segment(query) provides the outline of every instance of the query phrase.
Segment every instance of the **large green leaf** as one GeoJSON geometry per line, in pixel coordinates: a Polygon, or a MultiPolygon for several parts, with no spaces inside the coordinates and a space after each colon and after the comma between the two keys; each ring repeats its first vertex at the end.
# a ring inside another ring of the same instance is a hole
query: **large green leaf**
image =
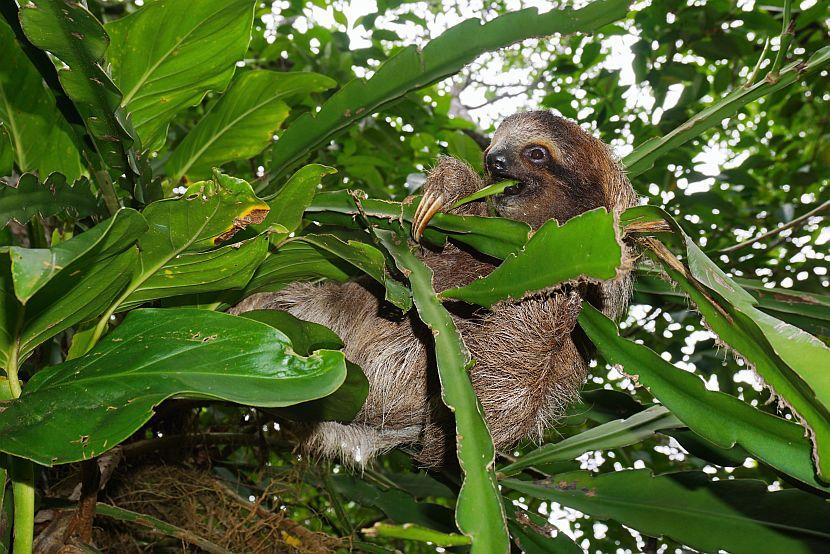
{"type": "Polygon", "coordinates": [[[78,109],[101,157],[107,165],[119,173],[132,174],[135,161],[129,159],[133,138],[128,129],[123,112],[119,108],[121,93],[103,67],[103,58],[109,43],[109,38],[100,22],[80,3],[61,0],[33,0],[22,4],[20,12],[20,21],[26,35],[34,45],[51,53],[66,64],[67,68],[59,71],[61,85],[78,109]]]}
{"type": "Polygon", "coordinates": [[[472,552],[507,552],[509,543],[504,511],[494,472],[495,449],[483,415],[483,410],[473,389],[467,371],[471,358],[449,312],[441,304],[432,287],[432,271],[410,251],[406,239],[402,234],[387,230],[375,230],[376,234],[395,260],[400,270],[408,276],[412,287],[414,303],[420,317],[431,330],[435,341],[435,353],[443,401],[455,416],[458,460],[464,475],[456,506],[456,523],[460,531],[472,540],[472,552]]]}
{"type": "MultiPolygon", "coordinates": [[[[360,367],[346,360],[347,374],[345,380],[337,390],[328,396],[289,407],[267,410],[268,412],[291,419],[303,421],[334,421],[349,422],[355,417],[362,407],[368,394],[369,384],[365,375],[360,367]]],[[[331,330],[322,325],[302,320],[284,311],[270,309],[268,310],[255,310],[239,314],[243,317],[254,319],[280,330],[289,338],[294,352],[302,356],[307,356],[317,349],[341,349],[343,344],[339,337],[331,330]]]]}
{"type": "Polygon", "coordinates": [[[346,242],[333,235],[315,234],[308,234],[297,239],[315,246],[353,265],[383,285],[385,289],[385,299],[404,311],[408,311],[412,304],[410,293],[407,287],[390,276],[387,270],[385,257],[381,251],[370,245],[362,242],[351,240],[346,242]]]}
{"type": "Polygon", "coordinates": [[[276,233],[275,240],[281,239],[300,228],[302,221],[303,214],[311,203],[320,187],[323,177],[336,173],[336,169],[318,164],[309,164],[297,170],[269,201],[271,209],[265,220],[257,228],[263,230],[273,226],[278,225],[285,229],[283,233],[276,233]]]}
{"type": "MultiPolygon", "coordinates": [[[[232,237],[236,232],[252,223],[261,222],[267,213],[269,207],[256,197],[246,181],[217,173],[212,180],[193,183],[181,197],[161,200],[148,205],[142,213],[150,229],[139,238],[139,266],[126,287],[99,321],[94,338],[100,337],[112,314],[125,306],[126,302],[152,279],[157,284],[149,286],[158,289],[159,283],[163,282],[168,294],[178,284],[167,281],[163,274],[166,268],[179,279],[180,290],[193,286],[190,292],[215,288],[217,278],[221,280],[223,269],[213,262],[215,256],[227,255],[228,251],[185,259],[182,263],[178,257],[188,254],[209,251],[217,244],[232,237]],[[187,260],[197,262],[196,274],[188,274],[187,260]],[[198,270],[211,268],[207,274],[198,270]]],[[[136,297],[143,300],[153,296],[150,287],[136,297]]]]}
{"type": "Polygon", "coordinates": [[[253,320],[205,310],[187,309],[147,309],[132,311],[120,326],[106,337],[87,355],[41,371],[31,379],[20,398],[9,403],[0,416],[0,450],[47,465],[77,461],[99,455],[127,438],[150,418],[156,405],[173,396],[217,399],[257,406],[285,406],[325,396],[339,388],[346,376],[345,360],[341,351],[321,350],[308,357],[297,356],[290,349],[290,342],[282,332],[253,320]]]}
{"type": "Polygon", "coordinates": [[[176,181],[186,175],[192,180],[209,176],[212,167],[218,167],[229,161],[250,158],[258,154],[273,141],[274,133],[288,116],[290,109],[285,101],[298,96],[325,90],[337,85],[335,81],[321,74],[297,72],[292,73],[255,70],[244,73],[236,78],[220,99],[187,135],[170,156],[165,166],[168,174],[176,181]]]}
{"type": "Polygon", "coordinates": [[[191,252],[177,255],[160,269],[141,283],[124,301],[119,310],[127,309],[152,300],[188,294],[196,294],[244,288],[268,253],[268,236],[264,234],[242,242],[203,252],[191,252]]]}
{"type": "Polygon", "coordinates": [[[503,480],[504,486],[536,498],[555,501],[597,518],[614,520],[650,536],[667,536],[681,543],[703,551],[755,554],[802,553],[826,551],[830,544],[830,508],[823,498],[794,489],[768,493],[766,482],[751,480],[732,480],[710,481],[703,473],[691,472],[654,476],[647,470],[629,470],[592,476],[589,472],[575,472],[558,475],[549,480],[536,482],[503,480]]]}
{"type": "Polygon", "coordinates": [[[641,206],[627,211],[628,217],[666,221],[673,230],[677,245],[682,251],[687,265],[681,265],[662,244],[651,239],[649,244],[654,255],[662,262],[667,273],[689,296],[695,304],[708,325],[722,341],[741,354],[783,401],[794,410],[808,429],[814,446],[814,460],[820,477],[826,482],[830,477],[830,380],[823,368],[830,367],[830,349],[819,340],[798,328],[776,319],[756,308],[756,300],[709,260],[664,210],[650,206],[641,206]]]}
{"type": "Polygon", "coordinates": [[[683,427],[683,423],[664,406],[653,406],[624,420],[620,419],[603,424],[555,443],[545,445],[524,455],[517,461],[506,466],[500,470],[500,474],[511,475],[523,469],[542,464],[573,459],[590,450],[606,450],[636,444],[652,436],[658,431],[683,427]]]}
{"type": "MultiPolygon", "coordinates": [[[[22,359],[39,344],[74,325],[99,315],[107,309],[130,280],[138,262],[138,251],[135,245],[136,240],[148,227],[139,213],[131,209],[122,209],[114,217],[54,248],[54,256],[48,251],[31,250],[14,247],[11,251],[14,266],[15,292],[25,300],[25,307],[12,295],[11,281],[5,285],[4,306],[5,315],[0,322],[4,327],[2,334],[10,339],[2,356],[12,353],[22,359]],[[55,264],[56,258],[67,265],[55,264]]],[[[10,267],[9,280],[13,276],[10,267]]]]}
{"type": "Polygon", "coordinates": [[[621,338],[613,322],[586,303],[579,318],[579,324],[608,363],[618,364],[641,385],[645,387],[680,420],[694,432],[722,448],[730,448],[737,444],[743,447],[752,456],[780,471],[816,488],[826,488],[815,477],[811,456],[811,446],[800,425],[757,409],[728,394],[707,390],[700,377],[672,366],[648,347],[621,338]]]}
{"type": "Polygon", "coordinates": [[[257,270],[245,290],[244,296],[260,292],[271,292],[280,290],[291,282],[325,279],[341,282],[348,280],[355,272],[353,267],[331,256],[326,255],[311,245],[296,241],[292,241],[281,247],[276,253],[269,255],[257,270]]]}
{"type": "Polygon", "coordinates": [[[630,177],[638,175],[651,168],[656,160],[666,153],[686,142],[700,136],[702,132],[718,124],[725,119],[731,117],[747,104],[784,88],[825,67],[830,61],[830,45],[815,53],[807,62],[801,61],[794,62],[782,70],[777,80],[762,79],[750,87],[741,87],[706,109],[698,113],[663,137],[650,139],[637,147],[621,161],[630,177]]]}
{"type": "Polygon", "coordinates": [[[554,220],[548,221],[537,230],[523,249],[507,257],[502,264],[487,276],[479,278],[464,286],[443,291],[440,296],[488,307],[499,301],[510,298],[518,299],[528,293],[580,278],[607,279],[613,278],[622,260],[622,250],[616,234],[616,226],[613,215],[602,208],[579,215],[561,226],[554,220]]]}
{"type": "MultiPolygon", "coordinates": [[[[53,95],[44,87],[42,77],[26,56],[15,39],[13,31],[4,21],[0,21],[0,41],[4,52],[0,59],[0,120],[10,142],[4,142],[4,132],[0,132],[0,158],[11,155],[21,172],[26,171],[37,171],[42,179],[56,171],[60,171],[73,181],[81,175],[80,155],[75,144],[72,130],[59,113],[53,95]]],[[[4,170],[5,161],[0,166],[0,176],[11,175],[11,166],[4,170]]]]}
{"type": "Polygon", "coordinates": [[[182,109],[197,104],[208,91],[222,91],[233,76],[236,62],[242,59],[249,43],[255,2],[251,0],[154,0],[130,15],[108,23],[106,29],[113,41],[106,57],[112,66],[113,79],[124,93],[121,103],[131,115],[132,121],[145,149],[159,149],[164,142],[169,121],[182,109]]]}
{"type": "Polygon", "coordinates": [[[425,46],[422,50],[414,46],[404,48],[388,59],[368,80],[356,79],[350,82],[325,102],[317,114],[305,114],[294,122],[275,145],[271,164],[273,176],[278,177],[313,150],[324,144],[336,134],[361,118],[368,116],[412,91],[425,87],[455,73],[482,53],[498,49],[528,38],[550,35],[556,33],[591,32],[626,15],[628,4],[627,0],[598,0],[578,10],[567,9],[553,10],[540,14],[534,7],[509,13],[483,24],[479,19],[469,19],[451,28],[425,46]]]}
{"type": "MultiPolygon", "coordinates": [[[[819,294],[790,289],[765,287],[762,281],[742,278],[732,279],[757,300],[756,307],[766,313],[796,326],[816,336],[830,337],[830,298],[819,294]]],[[[667,302],[671,304],[686,305],[686,296],[664,280],[658,277],[659,273],[652,270],[639,269],[635,283],[635,294],[640,296],[640,301],[645,303],[660,302],[667,302]]]]}
{"type": "Polygon", "coordinates": [[[35,216],[47,217],[65,213],[79,218],[85,217],[96,212],[98,208],[98,200],[90,190],[89,181],[85,178],[81,178],[72,185],[67,184],[65,177],[59,173],[53,173],[42,183],[32,173],[25,173],[20,178],[16,187],[0,184],[0,228],[12,220],[22,224],[27,223],[35,216]]]}
{"type": "Polygon", "coordinates": [[[147,225],[134,210],[125,209],[93,228],[51,248],[38,249],[34,248],[11,247],[9,251],[12,263],[12,272],[16,297],[24,305],[40,290],[69,266],[80,261],[85,263],[94,258],[105,258],[122,251],[147,229],[147,225]]]}

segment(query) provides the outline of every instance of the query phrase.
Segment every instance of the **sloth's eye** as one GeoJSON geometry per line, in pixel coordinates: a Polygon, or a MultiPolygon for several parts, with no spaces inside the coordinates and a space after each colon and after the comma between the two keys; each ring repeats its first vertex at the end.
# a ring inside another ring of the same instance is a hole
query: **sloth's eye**
{"type": "Polygon", "coordinates": [[[544,148],[540,146],[533,146],[525,149],[524,153],[525,157],[529,159],[532,163],[540,165],[546,163],[549,157],[548,151],[544,148]]]}

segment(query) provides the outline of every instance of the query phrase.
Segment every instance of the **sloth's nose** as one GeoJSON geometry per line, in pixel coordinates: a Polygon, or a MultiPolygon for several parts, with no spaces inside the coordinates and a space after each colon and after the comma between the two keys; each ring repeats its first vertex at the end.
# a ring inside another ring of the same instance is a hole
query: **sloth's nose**
{"type": "Polygon", "coordinates": [[[508,166],[507,159],[504,153],[490,151],[485,158],[485,163],[488,173],[493,176],[505,176],[508,166]]]}

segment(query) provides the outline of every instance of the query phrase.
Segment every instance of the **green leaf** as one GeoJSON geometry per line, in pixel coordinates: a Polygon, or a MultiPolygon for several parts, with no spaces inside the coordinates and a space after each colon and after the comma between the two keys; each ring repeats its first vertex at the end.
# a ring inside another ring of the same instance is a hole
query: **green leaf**
{"type": "MultiPolygon", "coordinates": [[[[13,283],[10,258],[4,255],[0,255],[0,367],[7,368],[9,360],[8,356],[14,347],[16,342],[18,315],[20,307],[15,297],[13,283]]],[[[7,380],[1,394],[5,394],[5,390],[10,390],[7,380]]]]}
{"type": "Polygon", "coordinates": [[[380,510],[395,523],[408,524],[413,524],[444,532],[452,531],[452,512],[448,508],[433,503],[416,501],[413,497],[401,490],[396,488],[382,489],[354,476],[339,474],[332,477],[333,488],[345,497],[364,506],[374,507],[380,510]]]}
{"type": "Polygon", "coordinates": [[[0,59],[0,123],[0,176],[11,175],[12,161],[16,161],[19,171],[36,171],[43,178],[56,171],[63,172],[71,182],[79,177],[82,170],[80,158],[73,131],[57,109],[55,99],[43,85],[42,77],[28,59],[16,40],[13,31],[4,21],[0,21],[0,42],[3,46],[3,55],[0,59]]]}
{"type": "Polygon", "coordinates": [[[212,167],[218,167],[229,161],[250,158],[258,154],[273,141],[274,133],[288,116],[290,109],[285,101],[297,96],[322,91],[334,87],[337,83],[328,77],[314,73],[288,73],[263,70],[253,70],[238,76],[219,100],[186,136],[173,152],[165,165],[167,173],[177,182],[186,175],[192,180],[209,176],[212,167]]]}
{"type": "Polygon", "coordinates": [[[299,242],[293,241],[281,247],[277,252],[266,257],[255,273],[245,290],[243,296],[247,296],[259,292],[270,292],[277,291],[292,282],[314,280],[323,278],[340,282],[348,280],[354,273],[353,267],[339,260],[333,260],[313,246],[299,242]]]}
{"type": "Polygon", "coordinates": [[[296,171],[269,202],[270,210],[269,214],[258,228],[263,230],[273,225],[280,225],[285,228],[287,233],[293,232],[301,226],[303,214],[313,200],[324,176],[336,173],[336,169],[318,164],[309,164],[296,171]]]}
{"type": "MultiPolygon", "coordinates": [[[[205,252],[216,244],[231,237],[237,231],[252,223],[260,222],[267,214],[268,206],[254,196],[249,184],[245,181],[217,173],[213,180],[193,183],[180,198],[166,199],[152,203],[142,212],[150,228],[139,240],[141,269],[120,301],[143,300],[153,296],[152,290],[166,280],[165,271],[170,271],[180,279],[180,287],[193,286],[192,292],[217,289],[211,282],[222,270],[217,259],[224,256],[243,264],[246,272],[251,269],[228,248],[205,252]],[[188,258],[183,256],[194,252],[203,254],[188,258]],[[195,269],[196,275],[187,275],[188,269],[195,269]],[[201,274],[202,269],[211,274],[201,274]],[[196,267],[188,267],[192,262],[196,267]]],[[[255,241],[251,255],[260,256],[263,245],[255,241]]]]}
{"type": "Polygon", "coordinates": [[[126,245],[132,244],[148,227],[138,213],[130,209],[123,209],[115,216],[74,237],[51,248],[39,249],[16,247],[9,248],[12,264],[12,272],[16,296],[21,303],[25,304],[50,281],[73,263],[88,261],[94,257],[105,258],[124,250],[126,245]]]}
{"type": "Polygon", "coordinates": [[[649,243],[656,257],[662,262],[667,273],[692,299],[709,327],[725,343],[742,355],[779,397],[794,411],[809,430],[814,449],[813,457],[820,477],[826,481],[830,476],[830,388],[824,367],[830,367],[830,349],[819,340],[805,332],[764,313],[755,307],[756,300],[709,260],[664,210],[650,206],[641,206],[628,211],[645,219],[665,220],[672,229],[686,260],[686,266],[681,266],[660,243],[649,243]]]}
{"type": "Polygon", "coordinates": [[[131,115],[132,121],[145,149],[158,149],[165,142],[168,124],[179,111],[199,103],[207,92],[224,90],[233,75],[236,62],[242,59],[249,43],[255,2],[251,0],[154,0],[130,15],[108,23],[106,27],[112,41],[107,57],[112,66],[113,81],[125,92],[121,103],[131,115]]]}
{"type": "Polygon", "coordinates": [[[482,150],[476,141],[466,134],[460,131],[442,133],[439,137],[447,141],[448,145],[447,150],[450,155],[465,162],[478,173],[484,172],[482,150]]]}
{"type": "Polygon", "coordinates": [[[487,307],[507,298],[518,299],[528,292],[535,291],[580,278],[607,279],[613,278],[622,260],[622,250],[616,234],[616,226],[613,215],[601,207],[573,218],[560,227],[555,220],[548,221],[534,233],[527,245],[520,251],[507,257],[502,264],[487,276],[475,280],[467,285],[441,292],[441,298],[461,300],[487,307]]]}
{"type": "Polygon", "coordinates": [[[185,309],[140,309],[130,313],[121,325],[99,342],[87,355],[41,371],[31,379],[20,399],[9,403],[0,416],[0,450],[47,465],[77,461],[99,455],[127,438],[152,417],[154,406],[171,397],[216,399],[256,406],[286,406],[325,396],[339,388],[346,376],[345,360],[341,351],[321,350],[306,358],[291,352],[289,339],[275,328],[253,320],[205,310],[185,309]]]}
{"type": "Polygon", "coordinates": [[[657,159],[684,143],[701,135],[702,132],[720,123],[723,119],[731,117],[747,104],[789,86],[826,66],[830,61],[830,46],[826,46],[815,53],[806,63],[802,61],[794,62],[782,70],[777,81],[763,79],[748,88],[741,87],[706,109],[696,114],[690,119],[663,137],[650,139],[637,147],[622,160],[630,178],[649,170],[657,159]]]}
{"type": "Polygon", "coordinates": [[[268,236],[264,234],[251,239],[204,252],[191,252],[178,255],[168,262],[158,271],[142,282],[124,301],[119,309],[124,310],[153,300],[188,294],[195,294],[244,288],[268,253],[268,236]]]}
{"type": "Polygon", "coordinates": [[[757,409],[725,393],[707,390],[700,377],[672,366],[649,348],[621,338],[613,322],[585,302],[579,318],[579,324],[609,364],[618,364],[641,385],[645,387],[679,419],[693,431],[721,448],[730,448],[738,444],[757,459],[788,475],[819,489],[827,488],[816,479],[811,458],[811,446],[800,425],[757,409]]]}
{"type": "MultiPolygon", "coordinates": [[[[284,408],[266,410],[270,413],[298,421],[334,421],[349,422],[355,417],[362,407],[368,393],[369,383],[360,367],[346,360],[347,375],[342,385],[334,392],[326,397],[284,408]]],[[[322,325],[302,320],[285,311],[269,309],[244,312],[240,316],[256,320],[280,330],[289,338],[294,352],[305,357],[317,349],[341,349],[343,344],[339,337],[331,330],[322,325]]]]}
{"type": "Polygon", "coordinates": [[[466,372],[471,358],[449,312],[441,304],[432,287],[432,271],[411,252],[405,238],[393,231],[375,230],[376,234],[395,260],[400,270],[408,276],[412,287],[414,303],[421,319],[432,331],[435,343],[435,353],[443,401],[455,415],[458,458],[464,477],[456,506],[456,523],[460,531],[472,540],[472,552],[504,552],[508,550],[509,540],[500,493],[495,479],[494,464],[495,452],[490,434],[483,417],[483,411],[466,372]]]}
{"type": "Polygon", "coordinates": [[[107,165],[119,173],[132,174],[135,161],[129,159],[131,147],[134,141],[127,126],[125,116],[119,108],[121,93],[104,69],[103,58],[109,43],[109,38],[100,22],[80,3],[54,0],[34,0],[22,4],[19,15],[22,28],[31,42],[38,47],[51,53],[66,64],[67,68],[58,71],[61,85],[80,113],[99,153],[107,165]]]}
{"type": "MultiPolygon", "coordinates": [[[[431,220],[423,236],[430,242],[441,245],[449,237],[456,241],[466,244],[485,254],[502,259],[519,250],[527,243],[531,228],[525,223],[508,219],[491,217],[465,216],[443,213],[437,213],[431,220]]],[[[363,215],[371,218],[373,224],[382,225],[386,222],[403,220],[407,222],[411,221],[417,205],[417,197],[411,203],[403,204],[390,201],[371,199],[361,199],[359,209],[354,198],[348,191],[323,192],[315,196],[307,211],[311,220],[322,219],[328,211],[333,214],[363,215]]],[[[337,222],[345,226],[350,217],[337,222]]]]}
{"type": "Polygon", "coordinates": [[[517,183],[515,180],[503,180],[484,187],[478,191],[455,202],[450,209],[454,209],[473,201],[489,197],[503,192],[507,188],[517,183]]]}
{"type": "Polygon", "coordinates": [[[13,347],[21,360],[41,343],[76,324],[99,315],[106,309],[129,282],[138,261],[138,252],[135,246],[136,239],[148,228],[140,214],[133,209],[122,209],[114,216],[92,229],[56,246],[53,255],[48,251],[33,250],[14,247],[10,249],[13,263],[9,270],[9,281],[4,285],[3,306],[5,315],[2,320],[5,348],[1,356],[7,356],[13,347]],[[12,268],[15,275],[15,292],[25,299],[25,307],[12,296],[12,268]],[[65,265],[54,264],[58,258],[65,265]]]}
{"type": "Polygon", "coordinates": [[[545,36],[556,33],[591,32],[626,15],[628,2],[624,0],[598,0],[578,10],[567,9],[553,10],[540,14],[534,7],[505,14],[483,24],[479,19],[469,19],[451,28],[429,43],[421,50],[414,46],[403,48],[381,65],[369,80],[353,79],[325,102],[317,114],[305,114],[296,120],[282,136],[273,149],[271,166],[274,177],[278,177],[313,150],[323,145],[339,132],[361,118],[368,116],[412,91],[425,87],[455,73],[483,53],[501,48],[528,38],[545,36]]]}
{"type": "Polygon", "coordinates": [[[128,510],[101,502],[95,504],[95,515],[100,515],[147,528],[153,532],[171,537],[183,543],[189,543],[208,553],[217,554],[232,554],[230,551],[188,530],[173,525],[149,515],[128,510]]]}
{"type": "Polygon", "coordinates": [[[647,470],[630,470],[603,474],[593,477],[587,472],[575,472],[558,475],[547,481],[529,482],[514,480],[502,481],[504,486],[535,498],[555,501],[599,519],[612,519],[652,537],[667,536],[681,543],[703,551],[715,552],[723,550],[736,554],[782,553],[804,553],[825,551],[830,543],[829,507],[822,498],[794,489],[769,493],[765,482],[753,480],[731,480],[709,481],[705,474],[696,472],[676,473],[654,476],[647,470]]]}
{"type": "Polygon", "coordinates": [[[362,530],[364,535],[370,537],[382,537],[400,539],[427,543],[431,546],[439,546],[444,547],[470,545],[471,541],[468,536],[452,533],[444,533],[414,524],[400,525],[395,525],[379,522],[372,527],[362,530]]]}
{"type": "Polygon", "coordinates": [[[48,217],[60,214],[68,214],[81,219],[98,211],[98,199],[91,193],[89,182],[86,178],[81,178],[72,185],[68,185],[64,176],[59,173],[53,173],[42,183],[32,173],[25,173],[20,178],[16,187],[0,184],[0,227],[7,225],[12,220],[25,225],[35,216],[48,217]]]}
{"type": "Polygon", "coordinates": [[[830,298],[826,295],[822,295],[791,289],[765,287],[763,282],[745,279],[734,279],[737,283],[755,297],[757,307],[767,313],[803,329],[815,335],[830,337],[830,298]]]}
{"type": "MultiPolygon", "coordinates": [[[[139,240],[139,263],[127,286],[114,301],[98,322],[94,337],[101,337],[111,315],[123,307],[132,295],[169,265],[173,267],[183,286],[192,285],[194,290],[213,289],[218,272],[202,275],[196,267],[196,275],[187,275],[187,262],[178,262],[176,257],[193,252],[203,252],[230,238],[239,230],[250,224],[262,221],[269,207],[254,195],[247,181],[223,175],[217,171],[212,181],[203,181],[192,184],[181,197],[161,200],[148,205],[142,213],[149,227],[139,240]]],[[[213,256],[229,255],[226,250],[212,255],[208,254],[189,260],[203,265],[202,269],[211,267],[213,256]]],[[[162,275],[155,282],[166,281],[162,275]]],[[[152,296],[153,292],[147,292],[144,298],[152,296]]]]}
{"type": "Polygon", "coordinates": [[[620,419],[603,424],[553,444],[547,444],[524,455],[515,462],[503,467],[499,473],[509,475],[530,467],[542,464],[573,459],[590,450],[606,450],[636,444],[663,430],[684,427],[683,423],[664,406],[652,406],[624,420],[620,419]]]}
{"type": "Polygon", "coordinates": [[[0,177],[10,176],[12,174],[14,167],[14,149],[6,126],[0,120],[0,177]]]}
{"type": "Polygon", "coordinates": [[[333,235],[317,235],[312,234],[300,236],[297,240],[309,243],[332,254],[353,265],[385,287],[385,299],[405,312],[411,308],[412,302],[410,293],[407,287],[390,276],[386,268],[386,261],[382,252],[369,244],[352,240],[346,242],[333,235]]]}

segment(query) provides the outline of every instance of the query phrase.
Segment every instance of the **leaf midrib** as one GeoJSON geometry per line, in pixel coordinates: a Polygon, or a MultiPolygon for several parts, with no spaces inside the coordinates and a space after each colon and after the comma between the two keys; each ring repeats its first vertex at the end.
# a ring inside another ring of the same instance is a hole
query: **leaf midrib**
{"type": "Polygon", "coordinates": [[[165,61],[169,58],[173,51],[177,49],[186,39],[198,29],[223,13],[229,8],[235,5],[230,3],[228,6],[212,14],[199,22],[186,33],[148,69],[144,73],[128,93],[123,96],[121,104],[124,108],[130,102],[138,91],[144,84],[152,73],[165,61]]]}
{"type": "Polygon", "coordinates": [[[252,113],[272,102],[280,102],[282,97],[287,94],[281,93],[270,97],[266,100],[257,104],[248,110],[245,111],[222,127],[215,133],[209,137],[205,144],[194,153],[177,173],[173,180],[177,182],[204,153],[215,142],[237,123],[252,113]]]}
{"type": "Polygon", "coordinates": [[[22,143],[13,112],[12,108],[9,104],[8,99],[5,93],[5,88],[0,85],[0,98],[2,98],[6,114],[8,118],[9,127],[12,133],[15,149],[18,154],[18,166],[24,171],[28,170],[28,161],[22,147],[22,143]]]}

